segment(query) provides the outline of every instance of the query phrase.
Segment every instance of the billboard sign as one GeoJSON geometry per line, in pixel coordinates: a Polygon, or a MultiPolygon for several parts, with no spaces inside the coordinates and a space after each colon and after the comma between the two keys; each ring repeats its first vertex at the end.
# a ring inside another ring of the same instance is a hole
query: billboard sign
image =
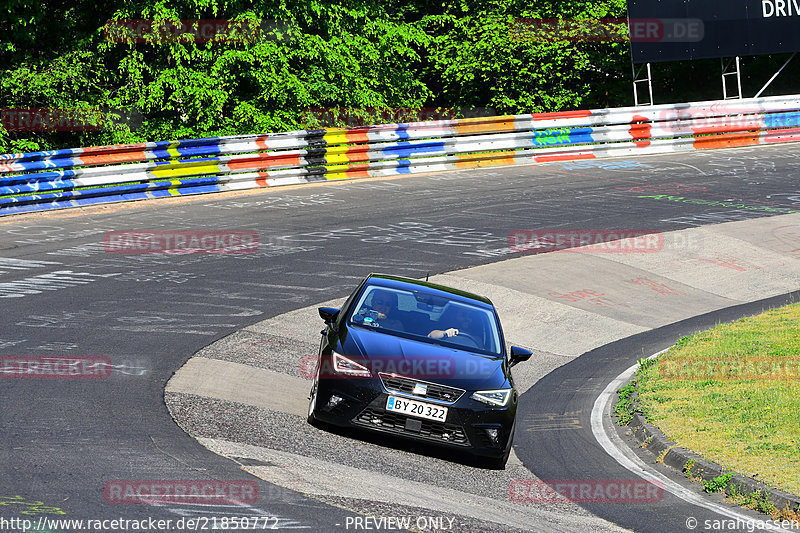
{"type": "Polygon", "coordinates": [[[800,51],[800,0],[627,0],[633,64],[726,57],[760,55],[800,51]]]}

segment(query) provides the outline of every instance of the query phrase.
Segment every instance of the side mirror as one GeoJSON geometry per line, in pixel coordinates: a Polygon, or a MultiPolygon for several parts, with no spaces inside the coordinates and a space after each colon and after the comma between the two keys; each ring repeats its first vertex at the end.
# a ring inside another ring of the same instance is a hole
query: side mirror
{"type": "Polygon", "coordinates": [[[513,366],[521,362],[526,361],[531,358],[532,354],[531,351],[520,347],[512,346],[511,349],[510,366],[513,366]]]}
{"type": "Polygon", "coordinates": [[[320,317],[322,318],[327,325],[331,325],[335,322],[339,312],[340,312],[340,309],[336,308],[323,307],[318,309],[320,317]]]}

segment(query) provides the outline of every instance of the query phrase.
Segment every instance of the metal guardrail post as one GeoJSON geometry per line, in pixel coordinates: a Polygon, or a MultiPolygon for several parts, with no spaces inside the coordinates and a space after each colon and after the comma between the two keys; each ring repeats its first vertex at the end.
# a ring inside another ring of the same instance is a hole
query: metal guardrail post
{"type": "Polygon", "coordinates": [[[724,58],[721,58],[722,71],[721,80],[722,78],[723,96],[723,100],[738,99],[743,99],[741,84],[741,70],[740,57],[736,56],[735,58],[731,59],[726,63],[724,58]],[[731,76],[736,76],[736,80],[737,94],[730,96],[728,95],[727,80],[726,78],[731,76]],[[735,62],[735,70],[730,70],[730,66],[735,62]]]}
{"type": "Polygon", "coordinates": [[[635,106],[645,105],[650,106],[654,105],[652,82],[651,65],[649,62],[637,70],[635,64],[633,68],[634,70],[633,76],[634,78],[633,84],[634,100],[635,106]],[[649,98],[649,103],[639,103],[639,97],[638,84],[642,83],[647,83],[649,98]],[[646,77],[640,78],[643,69],[646,69],[646,77]]]}

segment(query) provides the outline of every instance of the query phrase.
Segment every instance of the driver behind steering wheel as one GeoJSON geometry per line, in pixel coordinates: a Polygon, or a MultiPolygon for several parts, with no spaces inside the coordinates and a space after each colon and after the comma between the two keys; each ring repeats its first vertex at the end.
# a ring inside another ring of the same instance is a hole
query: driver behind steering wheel
{"type": "Polygon", "coordinates": [[[428,334],[428,337],[435,339],[440,339],[457,336],[460,333],[470,334],[473,327],[474,323],[473,313],[469,310],[459,306],[455,308],[453,312],[448,314],[448,317],[443,317],[439,319],[440,324],[451,326],[445,329],[435,329],[428,334]]]}

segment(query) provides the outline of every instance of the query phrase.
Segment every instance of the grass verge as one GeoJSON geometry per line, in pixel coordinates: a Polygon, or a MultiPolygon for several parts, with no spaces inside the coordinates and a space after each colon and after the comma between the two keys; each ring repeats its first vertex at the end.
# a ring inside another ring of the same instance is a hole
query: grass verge
{"type": "Polygon", "coordinates": [[[680,340],[672,349],[641,369],[637,375],[638,406],[649,421],[657,426],[677,445],[694,451],[725,468],[753,478],[793,494],[800,494],[800,304],[794,304],[759,315],[739,320],[680,340]]]}

